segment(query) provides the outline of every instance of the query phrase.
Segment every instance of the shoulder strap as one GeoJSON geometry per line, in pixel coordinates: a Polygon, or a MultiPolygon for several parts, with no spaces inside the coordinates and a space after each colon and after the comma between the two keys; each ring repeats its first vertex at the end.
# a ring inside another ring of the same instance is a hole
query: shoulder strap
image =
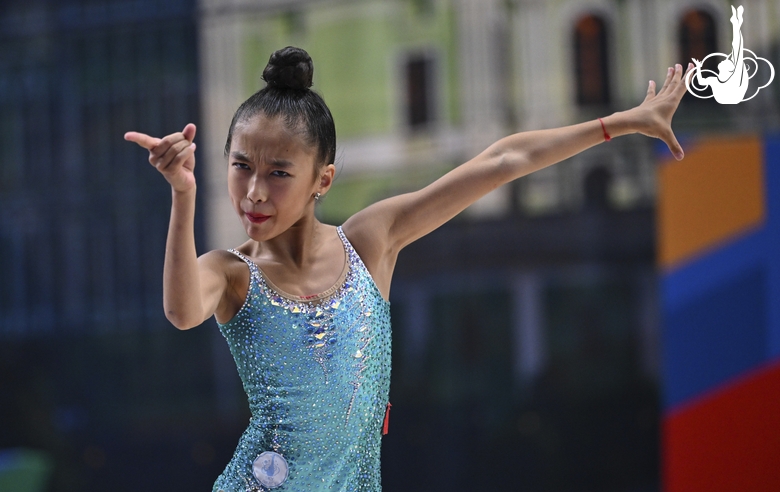
{"type": "Polygon", "coordinates": [[[356,272],[359,270],[364,272],[365,277],[369,279],[369,283],[372,285],[376,295],[381,300],[389,305],[389,302],[382,297],[378,287],[371,274],[363,261],[348,239],[340,226],[337,229],[339,236],[344,244],[346,250],[349,257],[349,261],[352,267],[354,267],[356,272]]]}
{"type": "Polygon", "coordinates": [[[337,229],[338,234],[344,245],[348,258],[349,263],[353,266],[364,269],[367,273],[368,271],[362,260],[348,239],[340,226],[338,226],[337,229]]]}
{"type": "Polygon", "coordinates": [[[352,257],[351,253],[354,252],[354,249],[344,233],[341,226],[337,226],[337,233],[343,244],[348,256],[352,257]]]}
{"type": "Polygon", "coordinates": [[[248,265],[251,275],[258,277],[259,275],[258,268],[256,264],[250,259],[244,255],[240,252],[232,248],[227,250],[228,251],[236,255],[248,265]]]}

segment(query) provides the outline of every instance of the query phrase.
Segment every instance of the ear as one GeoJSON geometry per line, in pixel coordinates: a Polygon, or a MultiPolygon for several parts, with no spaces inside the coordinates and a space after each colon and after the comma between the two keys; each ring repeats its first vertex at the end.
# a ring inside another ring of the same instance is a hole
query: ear
{"type": "Polygon", "coordinates": [[[336,169],[334,164],[326,164],[320,172],[319,185],[319,192],[324,195],[328,191],[332,184],[335,176],[335,171],[336,169]]]}

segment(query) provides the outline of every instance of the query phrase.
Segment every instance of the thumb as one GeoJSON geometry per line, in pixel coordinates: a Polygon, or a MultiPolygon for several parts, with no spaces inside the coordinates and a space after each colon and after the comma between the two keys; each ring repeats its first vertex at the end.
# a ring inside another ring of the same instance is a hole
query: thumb
{"type": "Polygon", "coordinates": [[[677,140],[673,132],[671,132],[663,139],[669,148],[676,160],[680,161],[684,158],[684,154],[683,150],[681,146],[677,140]]]}
{"type": "Polygon", "coordinates": [[[185,126],[185,127],[182,132],[183,136],[189,141],[192,142],[194,139],[196,132],[197,129],[195,125],[191,123],[190,123],[185,126]]]}

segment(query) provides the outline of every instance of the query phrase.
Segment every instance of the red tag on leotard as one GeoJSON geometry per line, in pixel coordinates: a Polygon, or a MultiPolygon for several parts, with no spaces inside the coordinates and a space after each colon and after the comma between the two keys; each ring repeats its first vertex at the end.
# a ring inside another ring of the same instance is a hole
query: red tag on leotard
{"type": "Polygon", "coordinates": [[[392,405],[388,401],[386,408],[384,419],[382,435],[387,435],[389,430],[389,421],[390,409],[392,405]]]}

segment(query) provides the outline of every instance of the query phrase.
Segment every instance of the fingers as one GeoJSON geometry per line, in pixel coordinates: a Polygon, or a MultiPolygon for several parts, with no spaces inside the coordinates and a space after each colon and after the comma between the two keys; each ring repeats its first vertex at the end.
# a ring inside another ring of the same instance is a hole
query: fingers
{"type": "Polygon", "coordinates": [[[194,156],[195,145],[193,142],[197,129],[195,125],[190,123],[180,132],[173,133],[161,139],[137,132],[127,132],[124,137],[127,141],[135,142],[149,151],[148,162],[165,175],[173,172],[194,156]]]}
{"type": "Polygon", "coordinates": [[[194,177],[193,172],[195,165],[195,155],[196,145],[193,141],[197,130],[196,126],[190,123],[186,125],[182,131],[168,135],[161,139],[138,132],[127,132],[124,136],[125,140],[136,143],[149,151],[148,162],[159,171],[171,185],[174,190],[185,191],[192,189],[194,185],[194,177]]]}
{"type": "Polygon", "coordinates": [[[157,153],[155,148],[150,154],[149,160],[151,164],[155,166],[158,170],[162,171],[166,170],[169,166],[173,165],[179,155],[190,147],[194,146],[194,143],[182,138],[183,139],[179,140],[168,146],[164,153],[161,155],[157,153]]]}
{"type": "Polygon", "coordinates": [[[689,72],[694,71],[695,71],[696,67],[695,63],[689,62],[687,68],[686,72],[683,76],[683,78],[688,75],[689,72]]]}
{"type": "Polygon", "coordinates": [[[125,140],[133,142],[149,150],[151,150],[158,145],[164,140],[174,138],[179,135],[183,136],[187,140],[191,142],[194,140],[197,128],[193,123],[188,123],[181,133],[175,133],[168,136],[163,139],[152,137],[143,133],[131,131],[125,133],[124,138],[125,140]]]}
{"type": "Polygon", "coordinates": [[[179,191],[186,191],[191,189],[194,184],[194,177],[193,173],[195,162],[194,154],[196,149],[196,143],[191,143],[187,144],[185,139],[186,146],[169,161],[157,167],[159,171],[171,185],[174,190],[179,191]]]}
{"type": "Polygon", "coordinates": [[[196,143],[191,143],[175,155],[166,168],[161,170],[170,171],[172,172],[183,166],[187,161],[193,157],[196,149],[196,143]]]}
{"type": "Polygon", "coordinates": [[[676,88],[679,94],[677,94],[678,98],[681,99],[685,93],[687,89],[686,84],[686,79],[690,73],[695,71],[696,67],[693,63],[688,63],[687,69],[685,73],[681,73],[680,80],[676,83],[678,84],[676,88]]]}
{"type": "Polygon", "coordinates": [[[654,81],[650,80],[644,101],[652,99],[657,95],[659,96],[666,92],[671,90],[677,86],[681,79],[678,75],[681,75],[682,67],[680,64],[676,64],[675,67],[669,67],[667,71],[667,76],[660,90],[656,95],[656,86],[654,81]]]}
{"type": "Polygon", "coordinates": [[[681,64],[675,64],[672,79],[669,84],[669,90],[672,91],[679,89],[682,84],[681,83],[683,72],[683,68],[681,64]]]}
{"type": "Polygon", "coordinates": [[[658,95],[660,95],[666,91],[669,85],[673,78],[674,74],[674,68],[672,67],[668,67],[666,78],[661,88],[658,92],[658,95]]]}
{"type": "Polygon", "coordinates": [[[682,97],[685,89],[685,85],[683,81],[686,74],[695,68],[693,63],[688,63],[687,69],[685,73],[683,73],[683,68],[681,64],[677,64],[673,67],[668,67],[667,76],[665,82],[658,94],[660,97],[660,95],[668,92],[676,96],[682,97]],[[679,94],[675,93],[676,90],[679,94]]]}
{"type": "Polygon", "coordinates": [[[195,125],[191,123],[188,123],[182,131],[182,133],[187,140],[191,142],[193,141],[195,136],[196,132],[197,129],[195,125]]]}
{"type": "Polygon", "coordinates": [[[136,143],[140,146],[148,150],[150,150],[156,146],[161,142],[161,139],[150,136],[142,133],[136,132],[127,132],[124,136],[125,140],[136,143]]]}
{"type": "MultiPolygon", "coordinates": [[[[663,93],[668,89],[674,78],[676,72],[675,67],[668,67],[667,74],[663,84],[657,95],[661,95],[663,93]]],[[[647,91],[647,94],[645,100],[651,99],[655,95],[655,85],[654,81],[650,81],[650,86],[647,91]]]]}
{"type": "Polygon", "coordinates": [[[166,163],[172,160],[174,156],[188,145],[192,143],[192,140],[186,137],[194,137],[195,130],[195,126],[191,124],[184,128],[188,133],[180,132],[174,133],[167,136],[160,140],[157,145],[149,149],[150,153],[149,162],[159,168],[159,161],[163,159],[166,163]]]}
{"type": "Polygon", "coordinates": [[[646,101],[653,98],[655,95],[655,82],[651,79],[649,82],[645,100],[646,101]]]}
{"type": "Polygon", "coordinates": [[[675,81],[679,81],[677,75],[682,72],[682,66],[678,63],[673,67],[669,67],[666,71],[666,80],[664,80],[664,84],[658,92],[659,96],[665,92],[671,89],[675,85],[675,81]]]}

